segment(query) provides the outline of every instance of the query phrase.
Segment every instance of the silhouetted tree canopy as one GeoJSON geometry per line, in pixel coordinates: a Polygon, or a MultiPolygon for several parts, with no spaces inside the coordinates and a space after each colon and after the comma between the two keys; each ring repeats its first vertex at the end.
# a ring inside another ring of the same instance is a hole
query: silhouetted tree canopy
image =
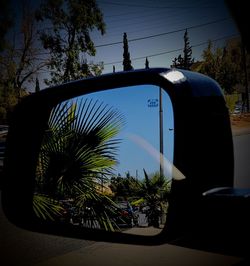
{"type": "Polygon", "coordinates": [[[146,56],[145,64],[145,68],[148,69],[149,69],[149,62],[147,57],[146,56]]]}
{"type": "Polygon", "coordinates": [[[10,7],[10,1],[6,0],[2,0],[1,2],[0,15],[0,52],[3,51],[6,45],[6,40],[5,38],[8,31],[13,25],[13,20],[12,13],[10,7]]]}
{"type": "MultiPolygon", "coordinates": [[[[197,71],[209,76],[217,81],[226,93],[230,94],[237,89],[238,84],[245,85],[245,78],[243,69],[242,54],[242,49],[240,40],[236,39],[231,39],[233,40],[228,41],[224,48],[215,48],[210,40],[207,47],[203,52],[202,57],[202,61],[197,64],[191,70],[197,71]]],[[[248,54],[246,58],[248,69],[250,60],[248,54]]]]}
{"type": "Polygon", "coordinates": [[[194,62],[194,58],[192,58],[192,48],[190,45],[187,29],[184,34],[184,43],[183,56],[180,54],[176,59],[176,56],[172,62],[173,62],[172,68],[173,67],[183,69],[191,70],[190,69],[191,67],[194,62]]]}
{"type": "Polygon", "coordinates": [[[133,70],[132,64],[131,63],[129,50],[128,45],[127,35],[128,34],[124,33],[123,38],[123,50],[124,48],[123,57],[123,70],[126,71],[133,70]]]}
{"type": "Polygon", "coordinates": [[[46,84],[55,84],[69,81],[88,76],[99,75],[103,68],[103,64],[88,63],[84,56],[85,53],[91,56],[96,55],[96,50],[93,42],[91,38],[90,33],[93,29],[97,29],[101,34],[105,34],[105,24],[103,19],[103,15],[95,0],[46,0],[41,6],[36,15],[37,20],[47,23],[48,27],[44,28],[40,33],[40,38],[45,49],[49,51],[51,59],[49,66],[49,70],[51,71],[51,80],[47,80],[46,84]]]}

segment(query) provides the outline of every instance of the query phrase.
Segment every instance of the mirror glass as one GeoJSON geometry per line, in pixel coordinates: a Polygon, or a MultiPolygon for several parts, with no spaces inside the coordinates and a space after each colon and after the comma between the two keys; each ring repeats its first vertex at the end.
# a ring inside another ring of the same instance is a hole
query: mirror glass
{"type": "Polygon", "coordinates": [[[54,107],[50,116],[41,147],[37,165],[36,178],[33,201],[33,208],[36,216],[43,220],[49,220],[74,226],[142,235],[154,235],[160,233],[165,224],[168,208],[168,197],[172,181],[173,142],[174,134],[172,105],[168,95],[163,89],[153,85],[140,85],[96,92],[80,96],[61,103],[54,107]]]}

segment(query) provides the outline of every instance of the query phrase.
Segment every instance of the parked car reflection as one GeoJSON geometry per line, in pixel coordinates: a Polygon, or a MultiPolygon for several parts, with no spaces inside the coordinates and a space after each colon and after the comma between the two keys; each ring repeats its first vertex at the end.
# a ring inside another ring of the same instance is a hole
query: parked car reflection
{"type": "Polygon", "coordinates": [[[130,203],[127,201],[120,201],[122,202],[117,202],[118,209],[119,211],[117,212],[121,214],[115,218],[116,222],[116,223],[119,227],[126,226],[131,227],[138,226],[138,216],[139,216],[138,212],[135,212],[132,207],[130,203]]]}

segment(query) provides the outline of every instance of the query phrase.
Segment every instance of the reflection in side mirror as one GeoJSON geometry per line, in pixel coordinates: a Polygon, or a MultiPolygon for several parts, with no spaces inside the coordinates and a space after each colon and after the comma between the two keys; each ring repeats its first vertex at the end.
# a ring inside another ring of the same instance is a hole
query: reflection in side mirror
{"type": "Polygon", "coordinates": [[[143,235],[152,235],[160,233],[166,221],[168,206],[168,197],[173,177],[171,163],[173,159],[173,139],[174,135],[172,105],[166,92],[158,87],[151,85],[141,85],[98,92],[85,95],[63,102],[52,109],[41,147],[36,172],[36,181],[33,202],[33,208],[35,213],[41,220],[81,227],[143,235]]]}

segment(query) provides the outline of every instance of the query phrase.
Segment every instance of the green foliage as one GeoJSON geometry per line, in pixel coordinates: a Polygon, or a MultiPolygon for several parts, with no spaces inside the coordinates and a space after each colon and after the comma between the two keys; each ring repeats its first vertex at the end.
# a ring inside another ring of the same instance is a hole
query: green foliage
{"type": "Polygon", "coordinates": [[[99,227],[107,231],[114,231],[119,229],[115,222],[112,218],[117,215],[117,207],[115,203],[108,197],[103,194],[96,192],[96,188],[88,189],[87,193],[78,186],[75,191],[76,195],[75,200],[75,204],[80,212],[82,213],[83,222],[86,227],[92,227],[97,228],[99,227]]]}
{"type": "Polygon", "coordinates": [[[147,210],[147,215],[150,227],[152,225],[158,227],[159,225],[159,218],[167,213],[167,204],[171,186],[171,180],[167,180],[164,176],[162,176],[157,172],[150,176],[149,177],[145,170],[144,171],[145,179],[141,180],[134,179],[128,172],[125,178],[120,176],[111,178],[111,183],[110,187],[115,194],[116,199],[128,200],[132,206],[146,206],[150,209],[147,210]]]}
{"type": "Polygon", "coordinates": [[[224,48],[222,54],[221,64],[219,70],[219,72],[217,78],[218,83],[221,84],[222,89],[227,93],[231,94],[234,90],[234,86],[238,83],[238,75],[237,77],[238,71],[238,64],[233,61],[232,60],[231,56],[227,50],[228,49],[224,48]]]}
{"type": "MultiPolygon", "coordinates": [[[[91,213],[93,221],[98,221],[99,226],[108,230],[114,230],[115,226],[110,217],[115,209],[114,203],[106,196],[98,190],[111,174],[113,167],[117,164],[116,153],[117,148],[120,141],[115,138],[121,129],[123,124],[123,117],[118,111],[103,104],[86,99],[81,101],[71,102],[65,102],[58,105],[52,110],[50,118],[48,122],[48,128],[45,133],[38,161],[35,194],[43,195],[49,199],[64,200],[73,199],[76,207],[83,213],[91,213]]],[[[42,205],[40,200],[34,207],[36,211],[40,216],[45,212],[44,217],[49,217],[48,208],[40,209],[42,205]]]]}
{"type": "Polygon", "coordinates": [[[213,53],[212,48],[212,43],[213,42],[209,41],[207,49],[204,50],[202,55],[203,61],[200,66],[200,72],[211,77],[211,78],[215,79],[217,75],[218,70],[218,64],[220,60],[218,57],[219,51],[221,51],[217,49],[215,53],[213,53]]]}
{"type": "Polygon", "coordinates": [[[226,94],[225,96],[225,100],[230,113],[231,113],[235,110],[235,106],[236,104],[239,100],[239,94],[226,94]]]}
{"type": "Polygon", "coordinates": [[[160,175],[160,173],[155,173],[150,178],[144,169],[145,180],[142,182],[141,189],[141,194],[146,204],[149,208],[148,213],[148,217],[149,225],[152,225],[157,227],[159,226],[158,224],[159,218],[162,213],[167,212],[167,203],[170,191],[171,185],[171,180],[167,180],[164,176],[160,175]]]}
{"type": "Polygon", "coordinates": [[[92,75],[99,75],[103,68],[103,65],[93,64],[88,64],[83,58],[84,53],[94,56],[96,52],[93,41],[92,42],[90,34],[92,30],[96,29],[104,35],[105,29],[102,12],[98,7],[95,0],[56,0],[58,1],[46,0],[41,6],[36,15],[37,21],[46,21],[50,23],[50,28],[43,29],[40,33],[40,38],[45,49],[49,51],[51,57],[49,67],[51,71],[51,80],[46,80],[47,84],[57,84],[81,78],[92,75]]]}
{"type": "Polygon", "coordinates": [[[33,209],[37,217],[44,220],[50,220],[54,221],[56,218],[56,217],[60,217],[64,209],[63,208],[59,202],[51,198],[46,195],[36,194],[34,194],[33,199],[33,209]]]}
{"type": "Polygon", "coordinates": [[[158,173],[154,173],[151,177],[148,176],[145,170],[144,171],[145,178],[143,180],[139,180],[131,176],[128,171],[125,177],[119,176],[111,178],[110,186],[111,190],[115,193],[115,198],[117,199],[121,198],[122,199],[126,199],[131,201],[135,204],[136,203],[143,202],[147,204],[150,202],[154,202],[157,204],[158,200],[162,201],[166,201],[170,190],[170,181],[165,178],[158,173]]]}
{"type": "Polygon", "coordinates": [[[9,112],[10,114],[18,101],[18,96],[16,92],[13,87],[9,86],[7,85],[9,84],[1,84],[1,81],[0,84],[0,124],[8,124],[8,120],[9,112]]]}
{"type": "Polygon", "coordinates": [[[119,175],[116,177],[113,176],[111,179],[110,186],[111,189],[114,194],[116,199],[122,198],[123,199],[131,199],[140,197],[139,193],[140,187],[140,181],[131,176],[130,177],[129,171],[126,175],[126,177],[123,177],[119,175]]]}
{"type": "Polygon", "coordinates": [[[213,46],[211,40],[208,44],[207,48],[203,52],[202,56],[203,60],[191,70],[197,71],[209,76],[217,81],[220,85],[226,94],[233,94],[236,84],[244,84],[244,78],[243,74],[242,65],[241,44],[239,40],[235,39],[230,40],[224,48],[219,48],[215,49],[213,46]]]}
{"type": "Polygon", "coordinates": [[[0,121],[7,123],[9,114],[20,99],[28,94],[26,90],[28,85],[34,81],[34,75],[47,64],[37,59],[38,48],[36,42],[37,37],[36,32],[36,24],[34,18],[34,13],[31,7],[27,1],[22,1],[21,4],[20,16],[13,16],[10,21],[9,15],[13,12],[7,2],[5,0],[1,7],[1,11],[0,19],[5,21],[3,25],[0,22],[0,31],[4,31],[0,41],[0,117],[0,121]],[[11,26],[13,26],[16,22],[15,28],[13,32],[11,26]],[[4,32],[7,33],[4,37],[4,32]],[[17,39],[15,35],[19,37],[17,39]]]}
{"type": "Polygon", "coordinates": [[[144,169],[144,172],[145,178],[142,184],[141,190],[142,196],[143,194],[145,198],[148,203],[153,204],[159,204],[156,202],[163,201],[167,201],[168,196],[170,191],[170,186],[171,180],[167,180],[164,176],[162,176],[157,172],[150,177],[148,175],[144,169]]]}
{"type": "Polygon", "coordinates": [[[41,148],[40,165],[41,170],[40,177],[42,178],[43,188],[48,193],[54,196],[64,196],[62,195],[72,196],[72,188],[74,191],[74,186],[79,186],[83,187],[87,190],[96,186],[97,181],[105,177],[110,175],[114,165],[117,163],[116,156],[116,151],[119,140],[114,139],[122,127],[122,117],[119,112],[91,100],[86,99],[75,103],[64,102],[60,104],[52,111],[48,125],[49,127],[45,134],[43,144],[41,148]]]}
{"type": "MultiPolygon", "coordinates": [[[[84,53],[94,55],[96,51],[90,36],[92,30],[96,29],[103,34],[105,30],[102,14],[95,1],[68,0],[64,1],[58,0],[54,1],[50,0],[43,2],[36,14],[37,22],[35,17],[35,13],[29,1],[22,1],[20,12],[20,16],[13,17],[11,7],[8,1],[4,0],[1,4],[0,15],[0,118],[0,123],[6,123],[8,115],[21,98],[27,94],[26,89],[31,83],[35,82],[35,78],[40,70],[46,67],[53,71],[51,80],[47,80],[47,84],[55,84],[74,79],[96,75],[100,75],[103,69],[103,64],[95,64],[84,59],[84,53]],[[40,37],[44,48],[49,50],[50,54],[47,58],[40,58],[41,50],[37,41],[40,37]],[[43,23],[43,29],[38,36],[37,29],[39,25],[37,21],[46,22],[49,28],[45,28],[43,23]],[[16,23],[15,31],[18,35],[18,39],[11,35],[11,27],[16,23]]],[[[39,90],[38,82],[36,82],[35,91],[39,90]]]]}

